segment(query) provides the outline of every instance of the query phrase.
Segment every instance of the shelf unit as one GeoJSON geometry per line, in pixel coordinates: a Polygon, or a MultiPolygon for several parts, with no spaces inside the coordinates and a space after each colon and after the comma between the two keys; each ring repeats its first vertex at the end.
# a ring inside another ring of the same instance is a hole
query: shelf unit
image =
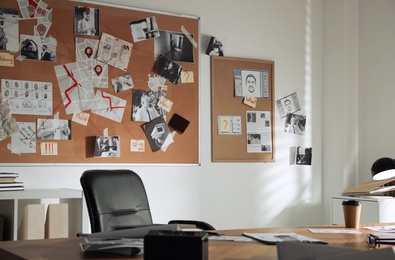
{"type": "Polygon", "coordinates": [[[25,205],[32,204],[45,204],[46,200],[52,203],[68,203],[69,237],[75,237],[77,233],[82,232],[83,224],[83,195],[81,190],[65,189],[61,188],[59,189],[28,189],[21,191],[0,191],[0,215],[4,217],[4,229],[3,240],[18,240],[18,230],[21,225],[23,213],[25,205]]]}

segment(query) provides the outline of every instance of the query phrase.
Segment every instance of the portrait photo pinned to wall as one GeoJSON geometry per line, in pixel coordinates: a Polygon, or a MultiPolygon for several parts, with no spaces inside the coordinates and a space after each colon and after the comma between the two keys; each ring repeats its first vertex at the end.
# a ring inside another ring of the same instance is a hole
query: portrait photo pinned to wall
{"type": "Polygon", "coordinates": [[[176,85],[178,85],[181,79],[181,74],[184,68],[172,60],[162,55],[161,54],[158,58],[155,69],[155,72],[159,75],[168,80],[172,83],[176,85]]]}
{"type": "MultiPolygon", "coordinates": [[[[193,52],[194,50],[193,45],[186,35],[180,32],[176,32],[166,31],[160,30],[160,36],[155,38],[154,43],[154,57],[156,61],[160,55],[162,55],[174,61],[181,62],[189,62],[194,63],[194,57],[193,52]]],[[[193,38],[193,34],[189,36],[193,38]]]]}
{"type": "Polygon", "coordinates": [[[306,121],[306,116],[289,113],[286,117],[284,131],[288,133],[291,133],[300,135],[304,135],[305,131],[306,121]]]}
{"type": "Polygon", "coordinates": [[[251,96],[257,98],[269,98],[269,80],[268,71],[264,70],[256,70],[234,69],[234,74],[235,97],[241,97],[251,96]]]}
{"type": "Polygon", "coordinates": [[[282,98],[277,100],[276,103],[279,114],[282,120],[286,118],[289,113],[294,113],[301,110],[301,107],[299,102],[298,97],[296,92],[293,93],[282,98]]]}
{"type": "Polygon", "coordinates": [[[75,6],[74,9],[74,33],[77,34],[93,36],[99,36],[100,34],[100,29],[99,24],[100,26],[100,20],[99,9],[91,8],[83,6],[75,6]]]}
{"type": "Polygon", "coordinates": [[[160,34],[156,20],[156,16],[153,16],[133,21],[130,21],[129,24],[131,32],[133,39],[134,42],[139,42],[145,40],[161,36],[160,35],[160,34]]]}
{"type": "Polygon", "coordinates": [[[37,138],[41,140],[71,140],[71,120],[61,119],[37,119],[37,138]]]}
{"type": "Polygon", "coordinates": [[[151,91],[142,90],[134,89],[132,93],[132,120],[142,122],[149,122],[154,119],[160,116],[166,116],[166,111],[162,108],[157,105],[161,96],[165,97],[167,96],[166,92],[158,91],[157,92],[151,91]]]}
{"type": "Polygon", "coordinates": [[[19,17],[18,16],[18,10],[16,9],[4,8],[0,8],[0,50],[4,50],[12,52],[17,52],[19,44],[18,39],[19,30],[18,21],[19,17]]]}
{"type": "Polygon", "coordinates": [[[215,56],[224,56],[224,40],[221,40],[213,36],[211,36],[206,51],[206,55],[215,56]]]}

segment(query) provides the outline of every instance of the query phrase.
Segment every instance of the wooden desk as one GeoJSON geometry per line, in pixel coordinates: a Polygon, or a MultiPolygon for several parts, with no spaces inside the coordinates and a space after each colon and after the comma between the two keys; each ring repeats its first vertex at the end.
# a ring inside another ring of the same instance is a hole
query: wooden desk
{"type": "MultiPolygon", "coordinates": [[[[19,241],[8,241],[0,242],[0,259],[14,260],[29,259],[35,260],[52,259],[60,260],[65,259],[130,259],[130,257],[105,254],[86,254],[82,253],[79,243],[84,240],[81,238],[70,238],[66,239],[35,240],[19,241]]],[[[209,260],[228,260],[233,259],[244,260],[277,260],[276,245],[267,245],[257,242],[212,241],[209,241],[209,260]]],[[[227,230],[221,232],[227,235],[240,235],[244,232],[294,232],[299,234],[324,240],[331,245],[369,250],[366,240],[368,233],[373,233],[373,231],[363,229],[359,229],[363,234],[322,234],[312,233],[305,228],[263,228],[261,229],[227,230]]],[[[318,228],[341,228],[341,226],[326,226],[318,228]]],[[[143,259],[143,256],[136,256],[131,259],[143,259]]],[[[391,245],[382,245],[381,248],[389,247],[391,245]]]]}

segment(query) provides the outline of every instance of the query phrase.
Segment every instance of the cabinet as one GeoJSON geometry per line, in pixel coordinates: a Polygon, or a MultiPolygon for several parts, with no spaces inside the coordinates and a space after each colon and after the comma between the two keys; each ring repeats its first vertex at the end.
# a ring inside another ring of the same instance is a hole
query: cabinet
{"type": "Polygon", "coordinates": [[[391,196],[366,196],[360,197],[338,196],[333,196],[331,208],[332,208],[332,224],[344,224],[344,218],[343,213],[342,202],[346,200],[355,200],[361,202],[361,215],[360,222],[361,224],[372,223],[386,223],[395,222],[395,198],[391,196]]]}
{"type": "Polygon", "coordinates": [[[77,233],[82,231],[83,223],[83,196],[81,190],[63,189],[27,189],[22,191],[0,191],[0,215],[4,217],[4,229],[3,240],[18,240],[18,229],[21,225],[23,213],[25,205],[32,204],[43,204],[47,201],[50,203],[68,203],[69,235],[70,237],[74,237],[77,233]]]}

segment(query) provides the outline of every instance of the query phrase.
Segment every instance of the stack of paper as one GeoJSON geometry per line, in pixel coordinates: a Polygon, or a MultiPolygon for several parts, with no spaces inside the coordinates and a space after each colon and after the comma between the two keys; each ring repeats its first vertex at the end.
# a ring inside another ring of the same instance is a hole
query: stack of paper
{"type": "Polygon", "coordinates": [[[0,172],[0,191],[5,191],[20,190],[24,190],[23,182],[17,182],[16,179],[19,175],[18,173],[14,173],[0,172]]]}

